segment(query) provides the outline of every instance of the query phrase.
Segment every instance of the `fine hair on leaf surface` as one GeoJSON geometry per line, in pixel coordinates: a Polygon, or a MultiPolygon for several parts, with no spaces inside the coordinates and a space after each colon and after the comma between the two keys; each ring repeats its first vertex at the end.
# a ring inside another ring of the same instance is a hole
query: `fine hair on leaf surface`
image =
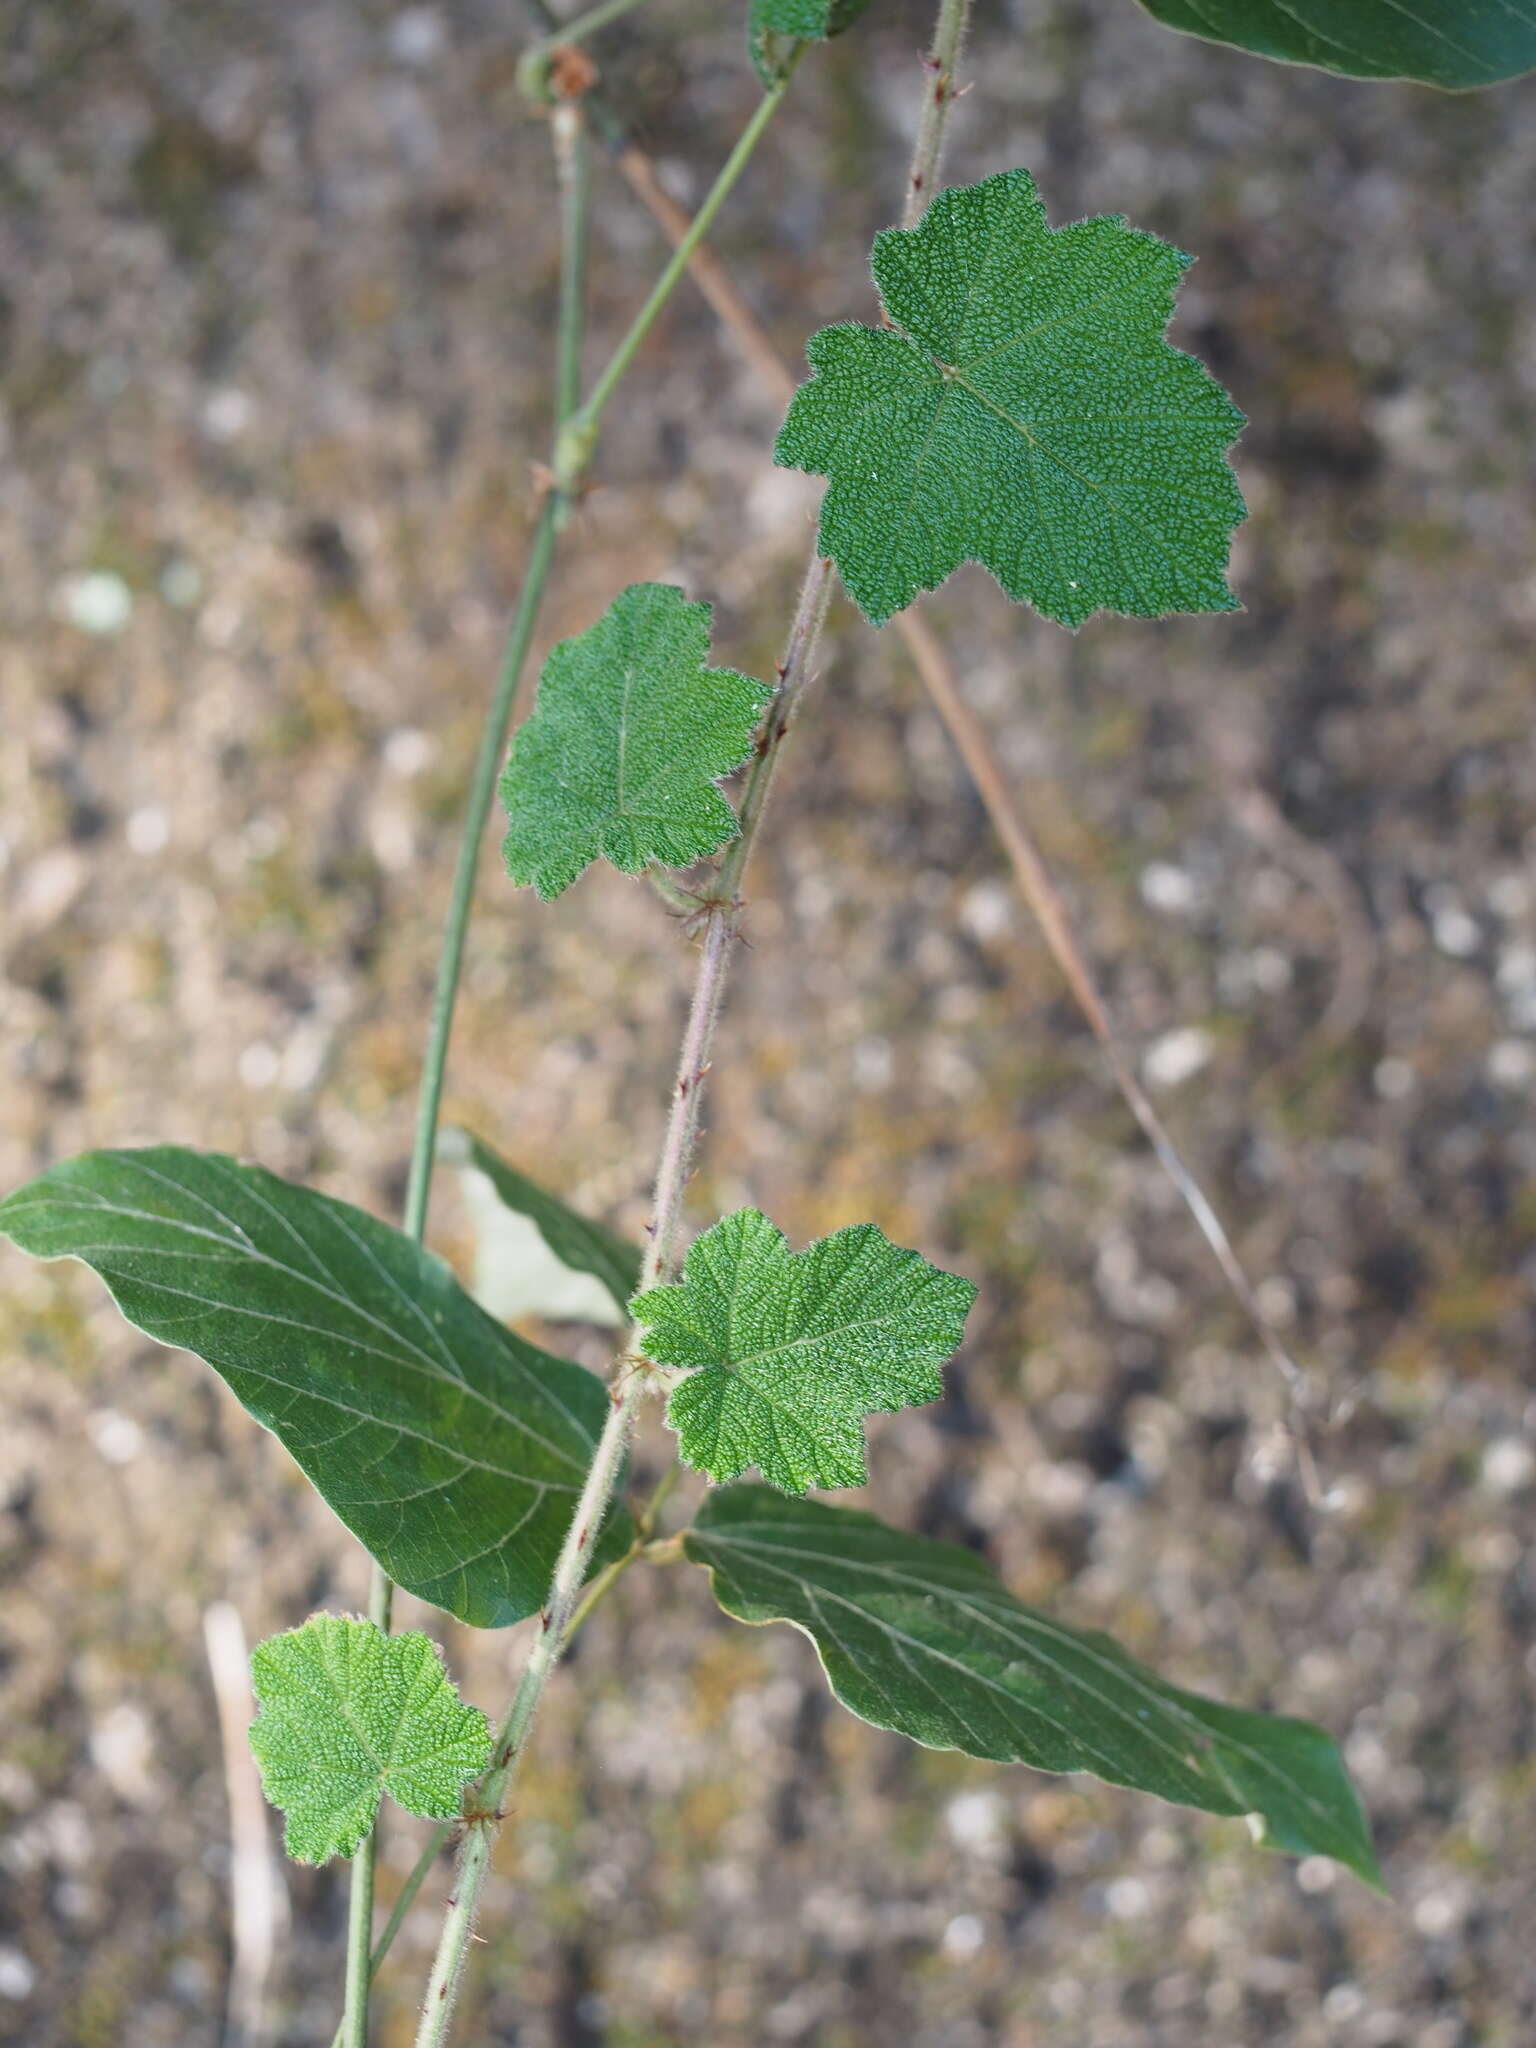
{"type": "Polygon", "coordinates": [[[820,330],[807,349],[814,374],[794,398],[776,444],[775,460],[828,477],[820,540],[864,614],[878,625],[969,559],[985,564],[1011,597],[1074,629],[1099,609],[1146,617],[1237,608],[1225,578],[1231,532],[1246,510],[1225,453],[1245,420],[1204,367],[1164,339],[1178,283],[1191,258],[1112,215],[1051,229],[1029,172],[1018,169],[939,194],[916,229],[884,231],[874,242],[873,271],[892,328],[847,324],[820,330]]]}
{"type": "Polygon", "coordinates": [[[324,1614],[258,1645],[252,1656],[253,1686],[260,1711],[249,1732],[267,1798],[286,1814],[286,1851],[293,1859],[314,1863],[352,1854],[372,1826],[383,1792],[414,1815],[443,1819],[457,1815],[463,1786],[485,1768],[491,1747],[484,1713],[461,1702],[434,1643],[419,1631],[389,1637],[371,1621],[324,1614]]]}
{"type": "Polygon", "coordinates": [[[641,873],[649,863],[684,869],[736,836],[736,816],[715,782],[743,764],[772,690],[736,671],[707,667],[711,608],[669,585],[635,584],[620,594],[592,628],[554,648],[542,671],[536,708],[515,736],[500,788],[509,823],[502,850],[509,875],[547,900],[561,894],[596,858],[605,858],[624,873],[641,873]]]}
{"type": "Polygon", "coordinates": [[[757,1210],[744,1209],[722,1220],[692,1244],[681,1283],[650,1289],[632,1304],[646,1353],[654,1362],[690,1372],[672,1393],[667,1412],[685,1461],[717,1480],[731,1479],[752,1465],[784,1492],[861,1485],[865,1478],[863,1417],[935,1400],[942,1396],[941,1364],[958,1348],[976,1289],[970,1281],[938,1270],[916,1252],[893,1245],[872,1223],[843,1229],[794,1253],[778,1228],[757,1210]]]}

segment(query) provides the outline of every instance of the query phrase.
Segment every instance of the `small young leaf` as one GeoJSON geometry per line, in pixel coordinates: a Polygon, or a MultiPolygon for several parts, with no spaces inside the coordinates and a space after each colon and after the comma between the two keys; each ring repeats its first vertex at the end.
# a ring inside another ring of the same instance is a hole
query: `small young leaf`
{"type": "Polygon", "coordinates": [[[640,1276],[641,1256],[637,1249],[551,1195],[466,1130],[447,1125],[438,1139],[438,1159],[459,1169],[459,1183],[476,1235],[474,1297],[489,1313],[506,1322],[530,1315],[553,1321],[583,1321],[616,1328],[628,1321],[627,1304],[640,1276]]]}
{"type": "Polygon", "coordinates": [[[682,1283],[651,1288],[631,1304],[650,1360],[691,1371],[671,1395],[667,1415],[686,1462],[717,1480],[731,1479],[752,1465],[784,1492],[861,1485],[865,1479],[863,1416],[939,1399],[943,1389],[939,1367],[958,1347],[976,1290],[972,1283],[934,1268],[916,1252],[894,1246],[874,1224],[845,1228],[794,1253],[777,1227],[759,1212],[744,1208],[714,1226],[691,1246],[682,1283]]]}
{"type": "Polygon", "coordinates": [[[1012,597],[1075,629],[1100,607],[1142,617],[1236,609],[1224,577],[1231,532],[1246,510],[1224,452],[1245,422],[1206,369],[1163,339],[1187,256],[1115,215],[1051,230],[1029,173],[1019,170],[939,194],[917,229],[882,232],[874,241],[873,272],[895,331],[847,323],[821,330],[808,345],[814,375],[794,397],[775,449],[776,462],[828,476],[820,539],[864,613],[877,625],[972,558],[988,568],[1012,597]]]}
{"type": "Polygon", "coordinates": [[[486,1767],[491,1742],[484,1714],[460,1701],[435,1645],[421,1632],[387,1636],[371,1622],[318,1613],[301,1626],[260,1643],[252,1655],[252,1679],[260,1711],[248,1734],[267,1798],[286,1815],[285,1847],[291,1859],[312,1863],[353,1854],[373,1824],[383,1790],[414,1815],[444,1819],[458,1815],[463,1786],[486,1767]]]}
{"type": "Polygon", "coordinates": [[[796,49],[804,42],[829,39],[849,29],[868,6],[871,0],[753,0],[749,33],[753,62],[764,85],[770,87],[782,81],[796,49]]]}
{"type": "MultiPolygon", "coordinates": [[[[218,1372],[249,1412],[281,1440],[329,1505],[398,1583],[477,1627],[508,1626],[539,1609],[609,1406],[605,1387],[590,1374],[523,1341],[484,1313],[434,1254],[365,1212],[219,1154],[166,1147],[90,1153],[59,1164],[0,1203],[0,1228],[33,1256],[81,1258],[104,1279],[126,1320],[155,1339],[193,1351],[218,1372]]],[[[625,1517],[617,1510],[598,1547],[606,1558],[626,1541],[625,1517]]]]}
{"type": "Polygon", "coordinates": [[[836,1697],[860,1718],[931,1747],[1058,1772],[1081,1771],[1218,1815],[1254,1817],[1265,1844],[1290,1854],[1327,1854],[1379,1886],[1368,1829],[1334,1741],[1311,1723],[1236,1709],[1174,1688],[1101,1633],[1075,1629],[1011,1597],[978,1555],[954,1545],[898,1532],[868,1514],[815,1502],[786,1500],[760,1486],[738,1485],[710,1495],[683,1541],[687,1556],[710,1570],[716,1597],[727,1612],[748,1623],[788,1620],[813,1639],[836,1697]]]}
{"type": "Polygon", "coordinates": [[[545,901],[558,895],[601,855],[626,873],[639,873],[652,861],[680,869],[709,854],[737,833],[736,817],[714,782],[743,763],[771,691],[756,680],[729,670],[708,668],[710,606],[687,601],[675,586],[638,584],[625,589],[593,627],[553,649],[542,672],[536,709],[516,734],[500,787],[509,822],[503,850],[508,873],[520,884],[532,883],[545,901]]]}
{"type": "Polygon", "coordinates": [[[1170,27],[1274,59],[1306,64],[1351,77],[1412,80],[1448,89],[1474,88],[1507,80],[1536,67],[1536,13],[1518,0],[1347,0],[1141,0],[1150,13],[1170,27]]]}

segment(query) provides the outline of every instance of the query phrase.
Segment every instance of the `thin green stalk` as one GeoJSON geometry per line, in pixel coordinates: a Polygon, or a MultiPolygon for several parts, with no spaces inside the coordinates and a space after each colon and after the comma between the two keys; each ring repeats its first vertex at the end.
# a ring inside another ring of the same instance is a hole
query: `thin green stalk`
{"type": "MultiPolygon", "coordinates": [[[[590,1557],[612,1501],[637,1411],[653,1380],[639,1353],[640,1330],[631,1330],[613,1400],[553,1575],[549,1597],[513,1700],[499,1732],[492,1770],[478,1787],[416,2038],[416,2048],[443,2048],[484,1882],[501,1824],[503,1801],[524,1750],[548,1679],[559,1661],[579,1611],[590,1557]]],[[[701,1101],[737,934],[734,887],[719,889],[705,916],[697,975],[656,1180],[649,1237],[637,1291],[643,1292],[674,1269],[686,1189],[697,1139],[701,1101]]],[[[781,687],[772,712],[792,706],[811,668],[826,603],[831,566],[819,559],[802,590],[780,672],[781,687]]],[[[772,764],[788,708],[744,795],[732,871],[738,883],[761,824],[772,764]]],[[[665,1499],[666,1478],[651,1507],[665,1499]]]]}
{"type": "MultiPolygon", "coordinates": [[[[434,1828],[405,1881],[383,1930],[375,1943],[369,1961],[370,1983],[384,1961],[423,1883],[452,1831],[452,1824],[444,1821],[434,1828]]],[[[332,2048],[345,2048],[345,2019],[334,2035],[332,2048]]]]}
{"type": "Polygon", "coordinates": [[[693,252],[707,234],[719,210],[743,172],[783,98],[789,82],[788,75],[766,92],[701,206],[691,226],[586,399],[559,436],[554,467],[558,484],[572,492],[587,469],[604,411],[663,307],[685,272],[693,252]]]}
{"type": "Polygon", "coordinates": [[[972,0],[941,0],[927,60],[928,81],[909,173],[901,225],[908,229],[915,227],[936,189],[949,112],[955,96],[955,82],[961,49],[969,22],[972,0]]]}

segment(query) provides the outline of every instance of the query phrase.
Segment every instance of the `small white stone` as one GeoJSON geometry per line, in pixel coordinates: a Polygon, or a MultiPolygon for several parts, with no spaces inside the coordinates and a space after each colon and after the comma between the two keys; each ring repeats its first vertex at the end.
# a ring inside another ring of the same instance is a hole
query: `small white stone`
{"type": "Polygon", "coordinates": [[[392,55],[400,62],[415,66],[429,65],[443,52],[447,42],[447,32],[441,13],[435,7],[413,6],[405,9],[396,17],[389,30],[389,44],[392,55]]]}
{"type": "Polygon", "coordinates": [[[958,1794],[949,1801],[945,1809],[946,1824],[951,1837],[958,1846],[972,1850],[984,1850],[994,1845],[1002,1835],[1002,1802],[996,1793],[983,1790],[958,1794]]]}
{"type": "Polygon", "coordinates": [[[121,631],[131,618],[134,600],[131,589],[122,577],[110,571],[93,571],[70,576],[58,587],[57,602],[63,616],[78,629],[97,636],[111,636],[121,631]]]}
{"type": "Polygon", "coordinates": [[[1481,1464],[1481,1482],[1493,1493],[1506,1497],[1515,1495],[1527,1489],[1536,1478],[1536,1452],[1524,1438],[1506,1435],[1490,1443],[1484,1453],[1481,1464]]]}
{"type": "Polygon", "coordinates": [[[1184,869],[1167,862],[1152,862],[1143,870],[1139,879],[1139,890],[1144,902],[1154,910],[1172,915],[1187,913],[1196,905],[1199,893],[1193,877],[1184,869]]]}
{"type": "Polygon", "coordinates": [[[1188,1081],[1205,1068],[1214,1053],[1214,1042],[1209,1033],[1197,1027],[1182,1027],[1164,1034],[1153,1043],[1144,1056],[1143,1070],[1148,1083],[1163,1088],[1174,1088],[1188,1081]]]}
{"type": "Polygon", "coordinates": [[[960,1914],[951,1919],[945,1929],[942,1942],[945,1952],[952,1956],[963,1958],[976,1954],[984,1945],[985,1930],[980,1918],[972,1914],[960,1914]]]}
{"type": "Polygon", "coordinates": [[[254,420],[255,408],[248,394],[234,387],[222,387],[210,393],[204,404],[202,417],[205,430],[212,439],[222,442],[232,441],[246,431],[254,420]]]}
{"type": "Polygon", "coordinates": [[[0,1998],[13,2002],[21,2002],[29,1997],[35,1985],[36,1973],[32,1964],[20,1949],[7,1945],[0,1948],[0,1998]]]}
{"type": "Polygon", "coordinates": [[[989,878],[974,885],[963,898],[960,907],[960,922],[982,944],[997,939],[1007,932],[1011,924],[1013,907],[1011,894],[1007,886],[998,879],[989,878]]]}
{"type": "Polygon", "coordinates": [[[386,741],[383,750],[384,766],[393,774],[407,780],[422,772],[431,762],[436,751],[434,742],[428,734],[416,728],[406,727],[392,733],[386,741]]]}
{"type": "Polygon", "coordinates": [[[1374,1070],[1373,1081],[1377,1093],[1385,1100],[1400,1100],[1412,1093],[1416,1085],[1416,1076],[1412,1067],[1406,1060],[1396,1056],[1389,1056],[1379,1062],[1374,1070]]]}
{"type": "Polygon", "coordinates": [[[1301,1890],[1311,1895],[1321,1894],[1332,1889],[1336,1881],[1337,1869],[1331,1859],[1323,1856],[1310,1856],[1303,1859],[1296,1867],[1296,1879],[1301,1890]]]}
{"type": "Polygon", "coordinates": [[[87,1419],[87,1429],[99,1454],[111,1464],[126,1465],[139,1455],[144,1441],[142,1429],[132,1418],[114,1409],[104,1408],[93,1412],[87,1419]]]}
{"type": "Polygon", "coordinates": [[[1478,950],[1482,936],[1479,924],[1458,904],[1447,904],[1434,913],[1432,921],[1432,935],[1437,948],[1452,958],[1468,958],[1478,950]]]}
{"type": "Polygon", "coordinates": [[[168,814],[163,806],[153,804],[138,807],[130,813],[125,823],[125,836],[130,849],[137,854],[151,856],[163,850],[170,839],[170,822],[168,814]]]}
{"type": "Polygon", "coordinates": [[[246,1087],[257,1090],[270,1086],[277,1077],[280,1067],[280,1059],[274,1049],[264,1041],[255,1041],[243,1048],[238,1061],[238,1076],[246,1087]]]}
{"type": "Polygon", "coordinates": [[[1139,1878],[1128,1876],[1113,1880],[1107,1887],[1105,1896],[1108,1912],[1117,1920],[1129,1920],[1143,1917],[1151,1905],[1151,1896],[1148,1886],[1139,1878]]]}
{"type": "Polygon", "coordinates": [[[1536,1076],[1536,1048],[1522,1038],[1506,1038],[1495,1043],[1488,1054],[1487,1069],[1489,1077],[1495,1084],[1513,1091],[1525,1090],[1536,1076]]]}

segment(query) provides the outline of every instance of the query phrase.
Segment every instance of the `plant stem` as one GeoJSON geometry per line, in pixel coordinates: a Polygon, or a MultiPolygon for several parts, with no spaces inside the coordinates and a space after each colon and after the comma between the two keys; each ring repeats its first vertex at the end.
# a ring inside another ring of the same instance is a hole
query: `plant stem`
{"type": "Polygon", "coordinates": [[[925,64],[929,76],[910,168],[901,225],[908,230],[916,226],[936,188],[959,58],[971,11],[971,0],[940,0],[933,38],[925,64]]]}
{"type": "MultiPolygon", "coordinates": [[[[401,1926],[425,1879],[452,1831],[451,1823],[442,1822],[435,1827],[407,1877],[383,1930],[374,1944],[369,1962],[370,1980],[377,1972],[390,1951],[401,1926]]],[[[345,2048],[345,2019],[335,2033],[332,2048],[345,2048]]]]}
{"type": "MultiPolygon", "coordinates": [[[[502,1821],[502,1803],[527,1742],[542,1695],[573,1628],[592,1551],[612,1500],[636,1414],[651,1381],[634,1328],[620,1364],[613,1400],[557,1563],[547,1602],[517,1690],[498,1735],[493,1769],[477,1788],[416,2041],[416,2048],[440,2048],[448,2040],[452,2011],[483,1883],[502,1821]]],[[[818,558],[802,590],[780,671],[781,681],[741,807],[741,830],[705,918],[694,987],[655,1184],[650,1235],[637,1291],[641,1293],[671,1272],[697,1136],[700,1105],[737,934],[735,888],[743,874],[761,823],[778,743],[810,670],[830,586],[830,564],[818,558]]],[[[594,1595],[619,1575],[613,1568],[593,1585],[594,1595]]],[[[659,1486],[651,1513],[666,1496],[659,1486]]]]}
{"type": "Polygon", "coordinates": [[[688,265],[693,250],[709,231],[714,219],[745,168],[788,88],[788,75],[764,95],[701,206],[689,229],[586,399],[567,424],[556,447],[555,474],[562,487],[572,490],[587,468],[602,416],[618,385],[688,265]]]}
{"type": "Polygon", "coordinates": [[[562,262],[560,275],[555,402],[557,431],[573,413],[579,401],[590,217],[592,156],[584,108],[579,99],[558,103],[550,117],[560,196],[562,262]]]}
{"type": "Polygon", "coordinates": [[[568,21],[560,21],[552,25],[549,41],[552,46],[571,46],[640,5],[643,0],[600,0],[600,3],[568,21]]]}

